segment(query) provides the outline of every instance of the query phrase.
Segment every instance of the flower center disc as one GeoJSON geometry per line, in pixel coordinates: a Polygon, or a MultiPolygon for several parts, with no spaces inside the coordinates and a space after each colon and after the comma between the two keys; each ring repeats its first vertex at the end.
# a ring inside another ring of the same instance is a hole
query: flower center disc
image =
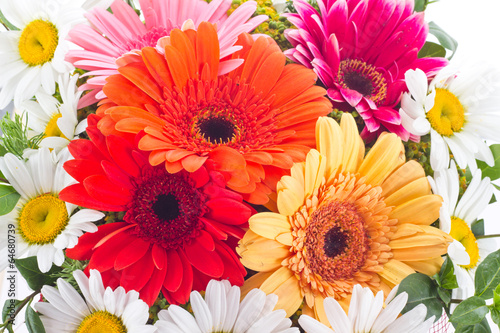
{"type": "Polygon", "coordinates": [[[340,62],[338,76],[339,84],[345,88],[357,91],[364,96],[371,99],[374,103],[379,104],[385,100],[387,93],[387,86],[386,81],[382,73],[379,72],[375,67],[360,60],[348,59],[340,62]]]}
{"type": "Polygon", "coordinates": [[[106,311],[98,311],[92,313],[83,319],[76,332],[77,333],[126,333],[127,330],[123,323],[121,319],[114,315],[106,311]]]}
{"type": "Polygon", "coordinates": [[[66,227],[69,221],[67,209],[64,202],[52,194],[43,194],[31,200],[25,204],[21,210],[19,221],[19,231],[25,241],[29,244],[37,244],[41,245],[46,244],[53,243],[57,237],[66,227]]]}
{"type": "Polygon", "coordinates": [[[311,215],[309,224],[306,228],[306,235],[304,244],[306,257],[309,262],[308,266],[312,272],[317,274],[327,281],[332,281],[351,278],[362,267],[366,260],[366,253],[369,248],[368,237],[365,232],[364,221],[354,205],[348,202],[335,201],[327,203],[318,209],[311,215]]]}
{"type": "Polygon", "coordinates": [[[41,65],[52,60],[53,57],[58,44],[58,31],[55,25],[50,22],[39,19],[33,21],[26,26],[22,32],[19,41],[18,47],[21,59],[27,64],[31,66],[36,66],[41,65]]]}
{"type": "Polygon", "coordinates": [[[450,234],[454,239],[458,241],[464,246],[466,251],[469,255],[470,261],[469,265],[461,265],[462,268],[469,269],[473,268],[477,265],[479,258],[479,251],[476,239],[474,235],[469,227],[466,222],[459,218],[454,216],[450,219],[452,220],[450,234]]]}
{"type": "Polygon", "coordinates": [[[175,248],[197,236],[201,225],[199,218],[204,215],[206,210],[204,194],[197,189],[187,173],[180,172],[175,174],[170,174],[162,168],[156,168],[143,176],[137,183],[133,197],[134,197],[124,218],[128,222],[137,224],[136,232],[138,236],[146,240],[157,244],[167,249],[175,248]]]}
{"type": "Polygon", "coordinates": [[[57,120],[62,117],[62,114],[58,113],[59,114],[54,115],[47,124],[47,125],[44,132],[45,133],[44,137],[59,137],[64,138],[69,140],[62,132],[59,128],[57,124],[57,120]]]}
{"type": "Polygon", "coordinates": [[[223,117],[214,116],[210,116],[202,120],[198,121],[198,127],[201,135],[208,141],[215,144],[223,144],[229,142],[234,138],[235,134],[235,127],[233,123],[227,119],[223,117]]]}
{"type": "Polygon", "coordinates": [[[461,130],[465,121],[465,116],[464,118],[465,111],[463,106],[455,95],[446,89],[437,88],[433,107],[426,115],[433,129],[437,131],[440,134],[448,137],[461,130]]]}
{"type": "Polygon", "coordinates": [[[166,36],[170,36],[170,30],[162,27],[154,27],[143,35],[136,36],[135,40],[129,42],[125,47],[126,51],[136,50],[140,50],[145,47],[155,47],[159,39],[166,36]]]}

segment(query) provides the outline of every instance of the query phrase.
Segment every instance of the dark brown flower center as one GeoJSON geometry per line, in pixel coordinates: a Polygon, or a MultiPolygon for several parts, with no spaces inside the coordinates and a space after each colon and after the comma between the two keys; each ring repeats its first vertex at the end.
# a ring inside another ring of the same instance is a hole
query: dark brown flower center
{"type": "Polygon", "coordinates": [[[378,105],[385,101],[387,94],[387,84],[383,74],[374,66],[366,63],[360,60],[352,59],[342,60],[339,66],[338,79],[339,84],[348,89],[354,90],[366,97],[370,99],[378,105]]]}
{"type": "Polygon", "coordinates": [[[198,127],[200,132],[206,140],[212,143],[226,143],[231,141],[235,135],[235,126],[232,122],[227,119],[223,117],[214,116],[210,116],[205,119],[201,119],[198,123],[198,127]]]}

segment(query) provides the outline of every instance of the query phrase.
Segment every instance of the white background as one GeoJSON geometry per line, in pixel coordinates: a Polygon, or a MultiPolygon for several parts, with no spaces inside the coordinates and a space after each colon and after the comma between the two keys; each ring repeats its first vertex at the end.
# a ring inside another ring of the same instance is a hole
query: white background
{"type": "MultiPolygon", "coordinates": [[[[487,61],[500,68],[500,0],[442,0],[438,2],[429,5],[426,14],[426,20],[435,22],[457,40],[459,44],[458,50],[455,59],[460,60],[487,61]]],[[[484,216],[489,225],[488,233],[500,233],[500,203],[496,203],[489,206],[484,216]]],[[[20,276],[18,276],[18,286],[17,286],[19,297],[29,294],[27,287],[20,282],[20,276]]],[[[0,307],[6,299],[6,288],[2,288],[0,299],[0,307]]],[[[27,332],[26,328],[22,325],[16,329],[16,332],[27,332]]],[[[492,328],[494,332],[498,332],[498,329],[492,328]]],[[[18,320],[22,320],[21,316],[18,320]]]]}

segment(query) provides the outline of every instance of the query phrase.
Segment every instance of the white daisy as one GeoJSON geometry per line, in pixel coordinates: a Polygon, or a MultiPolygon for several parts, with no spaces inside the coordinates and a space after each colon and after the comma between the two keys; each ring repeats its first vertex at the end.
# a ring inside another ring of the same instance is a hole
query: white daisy
{"type": "MultiPolygon", "coordinates": [[[[88,209],[82,209],[73,214],[76,206],[65,202],[58,198],[58,193],[66,186],[76,182],[66,172],[63,168],[63,164],[69,159],[70,155],[67,148],[63,149],[60,153],[50,152],[48,148],[41,148],[30,152],[27,162],[20,160],[13,154],[9,153],[0,158],[0,170],[8,181],[21,196],[14,210],[0,219],[2,230],[7,230],[8,224],[14,224],[16,232],[16,258],[36,255],[39,268],[42,272],[47,272],[53,264],[61,266],[64,261],[63,249],[75,247],[79,237],[85,232],[96,232],[98,227],[91,221],[97,221],[104,217],[103,213],[88,209]]],[[[6,256],[7,244],[5,236],[0,242],[0,248],[6,256]]],[[[6,267],[0,267],[1,271],[6,267]]]]}
{"type": "Polygon", "coordinates": [[[434,193],[440,195],[443,199],[443,205],[440,211],[440,229],[452,235],[454,242],[448,247],[448,254],[454,263],[455,271],[459,288],[453,290],[453,297],[466,298],[474,295],[474,277],[477,266],[487,255],[496,249],[496,243],[494,239],[476,239],[471,230],[471,224],[476,221],[479,214],[484,211],[491,199],[494,189],[488,176],[481,180],[481,170],[477,169],[470,183],[459,202],[457,204],[459,193],[459,178],[455,162],[451,161],[450,168],[434,172],[434,178],[428,177],[431,186],[434,193]]]}
{"type": "Polygon", "coordinates": [[[220,332],[249,333],[299,333],[298,328],[291,327],[291,320],[287,318],[284,310],[272,311],[278,300],[277,296],[273,294],[267,295],[259,289],[254,289],[250,291],[240,304],[240,288],[235,286],[231,287],[229,281],[219,281],[211,280],[206,289],[205,300],[196,290],[191,293],[190,301],[195,317],[181,307],[174,305],[169,306],[168,310],[161,310],[158,315],[159,319],[155,324],[159,333],[205,333],[220,332]]]}
{"type": "Polygon", "coordinates": [[[28,100],[21,103],[20,110],[27,113],[28,125],[36,134],[45,133],[44,138],[39,145],[42,147],[54,148],[59,150],[67,146],[70,141],[77,138],[79,134],[86,130],[87,123],[86,119],[79,123],[77,117],[77,105],[82,92],[78,92],[76,84],[79,75],[62,74],[57,80],[62,101],[62,104],[54,97],[42,91],[36,93],[36,101],[28,100]]]}
{"type": "Polygon", "coordinates": [[[459,70],[453,65],[449,65],[439,72],[429,85],[425,73],[419,69],[406,71],[405,78],[409,91],[402,96],[400,113],[403,125],[412,135],[421,136],[430,133],[431,137],[431,167],[435,170],[445,169],[449,164],[449,149],[460,168],[465,168],[468,164],[474,171],[476,167],[475,159],[484,161],[491,166],[494,164],[493,156],[484,139],[489,140],[500,141],[500,85],[500,72],[490,67],[476,65],[464,66],[459,70]]]}
{"type": "Polygon", "coordinates": [[[406,291],[394,298],[397,292],[398,286],[393,289],[386,299],[387,306],[384,308],[383,292],[380,290],[374,298],[373,292],[367,287],[363,288],[358,284],[354,286],[348,316],[340,305],[334,298],[328,297],[324,299],[324,309],[332,329],[329,328],[312,317],[305,315],[301,315],[299,319],[299,323],[304,330],[309,333],[362,333],[366,332],[377,333],[397,333],[401,332],[410,333],[427,333],[429,329],[432,325],[435,317],[433,316],[425,320],[427,310],[424,304],[420,304],[405,314],[398,318],[399,314],[406,304],[408,297],[406,291]]]}
{"type": "Polygon", "coordinates": [[[73,275],[83,295],[84,300],[80,295],[69,283],[60,278],[57,281],[57,289],[50,286],[44,286],[41,291],[44,297],[49,302],[40,302],[35,304],[35,308],[41,315],[40,317],[47,333],[53,333],[76,332],[80,333],[91,332],[124,333],[147,333],[156,331],[154,326],[146,324],[149,316],[147,304],[139,298],[138,292],[132,290],[126,293],[124,287],[119,287],[113,290],[109,287],[104,289],[100,273],[96,270],[91,270],[89,279],[82,271],[76,270],[73,275]]]}
{"type": "Polygon", "coordinates": [[[85,1],[81,0],[67,1],[32,0],[19,0],[17,1],[0,1],[0,10],[11,24],[17,27],[18,31],[8,31],[0,33],[0,86],[0,109],[4,108],[13,98],[16,108],[20,105],[22,101],[32,98],[39,89],[43,89],[48,95],[53,95],[55,91],[55,80],[59,74],[71,71],[73,67],[64,58],[69,48],[69,42],[65,40],[69,31],[74,25],[85,21],[84,15],[85,11],[83,7],[88,8],[93,6],[106,4],[106,1],[85,1]]]}

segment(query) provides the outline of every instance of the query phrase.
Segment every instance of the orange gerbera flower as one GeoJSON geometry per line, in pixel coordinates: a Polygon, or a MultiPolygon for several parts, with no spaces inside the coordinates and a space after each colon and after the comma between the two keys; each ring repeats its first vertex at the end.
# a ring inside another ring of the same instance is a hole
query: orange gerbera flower
{"type": "Polygon", "coordinates": [[[344,114],[340,126],[332,118],[320,117],[316,127],[317,149],[310,150],[304,163],[295,163],[291,170],[291,176],[285,176],[278,182],[277,213],[270,212],[253,215],[249,221],[250,229],[241,241],[237,250],[245,267],[259,272],[244,283],[244,290],[258,287],[267,293],[273,293],[279,296],[277,307],[285,309],[288,315],[293,314],[305,300],[304,310],[326,322],[323,306],[323,298],[334,297],[347,309],[355,283],[375,291],[382,290],[387,293],[406,276],[417,271],[431,275],[439,271],[442,261],[441,256],[446,253],[451,236],[429,225],[438,218],[442,197],[433,194],[422,167],[415,161],[405,162],[404,149],[400,139],[394,134],[382,134],[365,157],[365,148],[351,114],[344,114]]]}
{"type": "Polygon", "coordinates": [[[217,170],[225,174],[228,187],[243,194],[249,202],[261,204],[267,202],[267,195],[275,186],[280,177],[287,173],[295,162],[303,161],[310,148],[315,146],[314,128],[317,118],[330,112],[331,104],[324,96],[327,91],[314,85],[317,78],[313,71],[299,65],[285,65],[286,58],[273,39],[260,36],[255,42],[250,35],[241,34],[236,45],[242,48],[223,62],[219,62],[219,43],[215,27],[209,23],[202,23],[197,30],[173,30],[162,54],[152,47],[143,48],[140,56],[131,55],[121,60],[125,65],[119,68],[120,75],[111,76],[103,89],[108,98],[97,112],[106,115],[100,122],[98,126],[105,135],[118,132],[136,134],[144,129],[145,135],[140,139],[139,148],[150,152],[149,160],[152,165],[164,164],[168,172],[175,173],[183,169],[193,172],[202,166],[207,159],[212,159],[217,170]]]}

